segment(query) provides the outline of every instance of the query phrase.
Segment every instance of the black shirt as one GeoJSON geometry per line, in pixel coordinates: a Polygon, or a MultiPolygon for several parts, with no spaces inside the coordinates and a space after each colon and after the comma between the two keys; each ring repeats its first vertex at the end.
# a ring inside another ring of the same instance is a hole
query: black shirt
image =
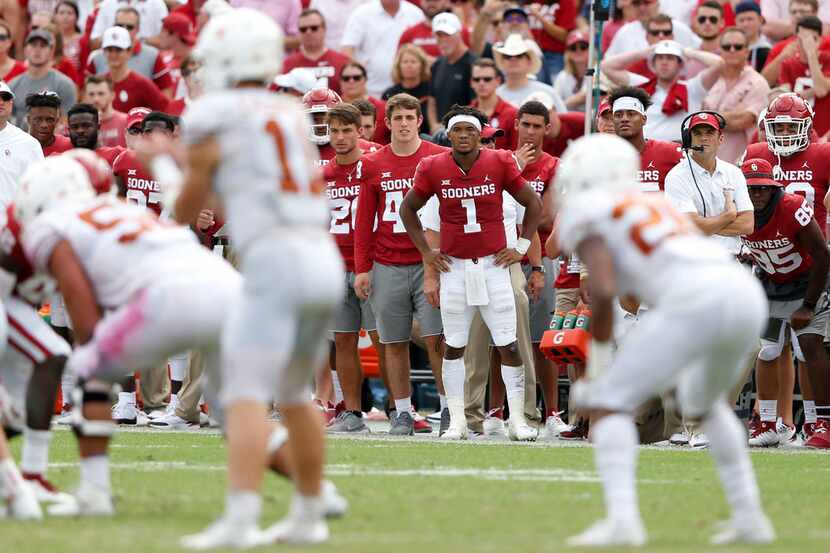
{"type": "Polygon", "coordinates": [[[430,95],[436,100],[437,116],[440,121],[454,104],[467,105],[476,97],[470,85],[472,63],[478,58],[469,49],[456,63],[450,64],[444,56],[437,58],[432,67],[432,75],[430,85],[430,95]]]}
{"type": "Polygon", "coordinates": [[[394,85],[386,89],[382,95],[382,100],[386,101],[391,97],[397,94],[402,93],[409,94],[416,98],[420,101],[423,118],[423,122],[420,128],[420,133],[429,134],[429,125],[427,119],[427,99],[430,93],[430,86],[429,82],[423,82],[413,88],[406,88],[399,84],[394,85]]]}

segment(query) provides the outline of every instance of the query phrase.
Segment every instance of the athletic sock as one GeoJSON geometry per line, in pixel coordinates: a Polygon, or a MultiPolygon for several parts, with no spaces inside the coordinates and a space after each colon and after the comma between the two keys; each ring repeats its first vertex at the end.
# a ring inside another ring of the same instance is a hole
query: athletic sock
{"type": "Polygon", "coordinates": [[[260,517],[262,502],[260,495],[256,492],[244,490],[231,490],[227,494],[225,515],[236,523],[257,525],[260,517]]]}
{"type": "Polygon", "coordinates": [[[109,460],[107,455],[95,455],[80,459],[81,483],[89,485],[100,491],[104,491],[109,494],[111,492],[109,460]]]}
{"type": "Polygon", "coordinates": [[[304,521],[311,521],[323,519],[325,514],[325,508],[322,495],[312,496],[305,496],[295,492],[292,499],[292,503],[290,509],[290,515],[304,521]]]}
{"type": "Polygon", "coordinates": [[[817,422],[817,415],[815,401],[813,400],[803,400],[803,405],[805,421],[806,424],[815,423],[817,422]]]}
{"type": "Polygon", "coordinates": [[[775,422],[777,418],[777,400],[759,400],[759,408],[760,420],[763,422],[775,422]]]}
{"type": "Polygon", "coordinates": [[[614,414],[602,418],[592,426],[592,434],[595,447],[595,462],[602,481],[608,518],[614,520],[632,521],[640,518],[635,484],[636,460],[638,453],[638,438],[635,424],[629,415],[614,414]]]}
{"type": "Polygon", "coordinates": [[[464,393],[465,367],[463,357],[456,359],[443,359],[442,366],[442,378],[447,401],[448,408],[450,415],[450,425],[466,426],[466,419],[464,411],[464,393]]]}
{"type": "Polygon", "coordinates": [[[512,419],[515,415],[519,421],[523,419],[524,407],[524,386],[525,382],[524,371],[524,367],[521,365],[515,367],[501,364],[501,376],[505,386],[509,411],[512,419]]]}
{"type": "Polygon", "coordinates": [[[412,406],[411,401],[411,395],[401,399],[395,399],[394,402],[397,413],[399,415],[402,413],[411,413],[412,406]]]}
{"type": "Polygon", "coordinates": [[[440,408],[443,412],[443,409],[447,408],[447,400],[446,395],[440,394],[439,395],[439,400],[440,408]]]}
{"type": "Polygon", "coordinates": [[[48,465],[49,446],[52,434],[49,430],[33,430],[26,427],[23,432],[23,441],[20,465],[20,469],[24,474],[45,475],[48,465]]]}
{"type": "Polygon", "coordinates": [[[332,370],[331,373],[332,382],[335,396],[335,405],[337,405],[344,401],[344,397],[340,381],[336,370],[332,370]]]}

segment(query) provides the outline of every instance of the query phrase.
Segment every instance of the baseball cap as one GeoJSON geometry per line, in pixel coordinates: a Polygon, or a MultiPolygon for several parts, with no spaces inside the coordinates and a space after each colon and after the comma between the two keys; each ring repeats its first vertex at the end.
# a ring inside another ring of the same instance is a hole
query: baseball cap
{"type": "Polygon", "coordinates": [[[432,30],[433,34],[440,32],[450,35],[453,35],[461,31],[462,25],[460,19],[455,14],[448,12],[444,12],[435,16],[432,21],[432,30]]]}
{"type": "Polygon", "coordinates": [[[579,43],[583,43],[590,44],[588,36],[583,32],[579,30],[572,30],[568,35],[566,41],[566,47],[570,47],[571,45],[579,43]]]}
{"type": "Polygon", "coordinates": [[[504,136],[505,133],[503,129],[497,128],[492,126],[488,124],[483,127],[480,135],[482,139],[489,139],[504,136]]]}
{"type": "Polygon", "coordinates": [[[683,52],[683,46],[678,42],[670,40],[665,40],[657,43],[654,47],[648,58],[648,63],[649,67],[653,72],[653,60],[658,55],[674,55],[680,59],[681,64],[685,62],[685,58],[683,52]]]}
{"type": "Polygon", "coordinates": [[[182,14],[173,12],[163,19],[163,28],[172,34],[178,36],[186,45],[194,45],[196,41],[196,37],[194,27],[189,18],[182,14]]]}
{"type": "Polygon", "coordinates": [[[755,12],[760,15],[762,14],[761,9],[758,3],[753,0],[744,0],[737,4],[734,11],[736,15],[746,12],[750,11],[755,12]]]}
{"type": "Polygon", "coordinates": [[[103,34],[102,47],[104,49],[111,47],[127,50],[132,47],[132,40],[128,31],[123,27],[109,27],[103,34]]]}
{"type": "Polygon", "coordinates": [[[528,14],[525,10],[520,7],[513,7],[505,10],[502,15],[503,18],[507,18],[511,14],[517,14],[521,16],[527,20],[529,18],[528,14]]]}
{"type": "Polygon", "coordinates": [[[769,186],[782,187],[781,183],[774,180],[773,175],[773,168],[769,161],[759,158],[753,158],[744,161],[741,169],[748,186],[769,186]]]}
{"type": "Polygon", "coordinates": [[[135,107],[128,112],[126,128],[129,129],[134,126],[142,123],[144,119],[151,111],[149,108],[143,107],[135,107]]]}
{"type": "Polygon", "coordinates": [[[687,128],[691,129],[697,126],[702,125],[708,125],[713,127],[716,129],[720,129],[720,125],[715,116],[709,113],[698,113],[692,117],[687,128]]]}
{"type": "Polygon", "coordinates": [[[26,39],[26,44],[27,44],[36,39],[44,40],[50,47],[54,44],[55,39],[52,33],[45,29],[36,29],[29,33],[26,39]]]}
{"type": "Polygon", "coordinates": [[[597,115],[601,117],[603,115],[608,111],[612,110],[612,106],[607,98],[603,98],[600,102],[598,108],[597,115]]]}
{"type": "Polygon", "coordinates": [[[0,80],[0,94],[10,95],[10,99],[14,99],[15,95],[14,94],[6,82],[2,80],[0,80]]]}

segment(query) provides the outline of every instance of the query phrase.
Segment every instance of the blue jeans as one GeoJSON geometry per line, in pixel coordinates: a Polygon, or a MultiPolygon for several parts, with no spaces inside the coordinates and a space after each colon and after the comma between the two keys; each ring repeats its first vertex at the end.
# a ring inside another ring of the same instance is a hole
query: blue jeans
{"type": "Polygon", "coordinates": [[[564,54],[559,52],[554,52],[544,51],[543,54],[542,67],[537,76],[537,80],[546,84],[553,85],[553,82],[559,72],[563,70],[564,66],[564,54]]]}

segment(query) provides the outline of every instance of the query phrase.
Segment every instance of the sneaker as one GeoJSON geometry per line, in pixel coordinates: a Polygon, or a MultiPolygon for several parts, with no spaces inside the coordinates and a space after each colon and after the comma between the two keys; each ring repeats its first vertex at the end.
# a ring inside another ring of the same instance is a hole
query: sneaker
{"type": "Polygon", "coordinates": [[[325,543],[329,538],[329,532],[328,527],[324,519],[316,520],[309,520],[305,517],[293,516],[290,514],[283,519],[270,527],[263,532],[266,544],[311,545],[325,543]]]}
{"type": "Polygon", "coordinates": [[[524,418],[525,417],[513,417],[511,416],[507,423],[508,431],[508,438],[512,441],[535,441],[538,436],[538,430],[528,425],[524,418]]]}
{"type": "Polygon", "coordinates": [[[722,529],[715,534],[711,539],[712,545],[726,545],[736,543],[744,543],[757,545],[772,543],[775,539],[775,531],[767,517],[762,514],[753,516],[742,516],[739,518],[734,518],[722,524],[722,529]]]}
{"type": "Polygon", "coordinates": [[[323,499],[325,514],[326,518],[338,518],[344,516],[348,509],[348,502],[338,491],[334,483],[328,480],[323,480],[321,490],[321,495],[323,499]]]}
{"type": "Polygon", "coordinates": [[[689,444],[690,434],[685,431],[683,431],[672,434],[669,440],[671,445],[680,446],[685,446],[689,444]]]}
{"type": "Polygon", "coordinates": [[[61,413],[56,417],[53,420],[54,423],[60,425],[70,425],[72,422],[72,406],[68,404],[64,404],[62,407],[61,413]]]}
{"type": "Polygon", "coordinates": [[[426,417],[426,420],[431,423],[440,423],[443,411],[444,410],[440,409],[439,410],[430,414],[426,417]]]}
{"type": "Polygon", "coordinates": [[[749,447],[767,447],[778,446],[780,442],[780,436],[777,431],[775,422],[771,421],[761,421],[754,427],[754,431],[750,435],[748,443],[749,447]]]}
{"type": "Polygon", "coordinates": [[[152,411],[147,415],[150,420],[158,419],[169,415],[174,414],[178,404],[178,397],[171,395],[171,400],[168,404],[163,410],[157,409],[152,411]]]}
{"type": "Polygon", "coordinates": [[[562,432],[570,429],[571,427],[561,419],[560,415],[564,412],[558,412],[548,416],[545,421],[545,432],[548,438],[554,438],[559,436],[562,432]]]}
{"type": "Polygon", "coordinates": [[[815,431],[817,423],[804,423],[800,432],[801,439],[804,444],[809,439],[815,431]]]}
{"type": "Polygon", "coordinates": [[[393,421],[389,430],[389,435],[404,436],[410,436],[414,435],[414,422],[410,413],[405,412],[390,418],[393,421]]]}
{"type": "Polygon", "coordinates": [[[783,446],[789,446],[794,445],[797,441],[797,434],[795,426],[790,426],[784,423],[782,419],[778,418],[776,425],[776,431],[779,437],[779,444],[783,446]]]}
{"type": "Polygon", "coordinates": [[[29,486],[35,495],[37,501],[44,503],[59,503],[72,501],[72,495],[62,492],[41,474],[26,473],[22,473],[23,479],[28,482],[29,486]]]}
{"type": "Polygon", "coordinates": [[[492,409],[487,414],[483,422],[483,434],[487,436],[505,436],[505,428],[504,421],[501,417],[502,409],[492,409]]]}
{"type": "Polygon", "coordinates": [[[818,419],[814,431],[808,440],[804,442],[804,447],[819,449],[830,449],[830,421],[827,419],[818,419]]]}
{"type": "Polygon", "coordinates": [[[428,433],[432,433],[433,431],[432,425],[423,417],[416,411],[415,412],[414,407],[411,410],[412,418],[414,422],[413,429],[415,433],[423,434],[428,433]]]}
{"type": "Polygon", "coordinates": [[[468,437],[468,430],[466,426],[466,420],[463,426],[459,425],[454,426],[450,425],[446,432],[441,436],[441,439],[446,440],[466,440],[468,437]]]}
{"type": "Polygon", "coordinates": [[[75,516],[91,516],[110,517],[115,514],[112,498],[110,494],[95,488],[82,482],[77,492],[71,496],[71,500],[65,502],[52,505],[48,509],[48,513],[52,516],[60,517],[75,516]]]}
{"type": "Polygon", "coordinates": [[[571,547],[639,547],[646,543],[646,534],[641,520],[627,521],[615,521],[611,519],[604,519],[599,521],[580,534],[567,539],[566,544],[571,547]]]}
{"type": "Polygon", "coordinates": [[[182,548],[192,550],[200,551],[218,548],[248,549],[266,544],[263,532],[254,524],[240,526],[239,521],[233,521],[223,516],[209,526],[202,532],[182,537],[179,543],[182,548]]]}
{"type": "Polygon", "coordinates": [[[709,447],[709,442],[708,438],[705,433],[700,432],[692,433],[689,439],[689,446],[693,448],[700,449],[704,449],[709,447]]]}
{"type": "Polygon", "coordinates": [[[446,407],[441,410],[439,430],[439,437],[443,435],[449,429],[450,423],[450,416],[449,409],[446,407]]]}
{"type": "Polygon", "coordinates": [[[561,431],[559,435],[559,440],[572,441],[587,440],[588,434],[588,428],[587,421],[582,420],[576,425],[570,426],[568,430],[561,431]]]}
{"type": "Polygon", "coordinates": [[[199,425],[190,422],[180,417],[174,413],[149,421],[149,427],[156,429],[169,430],[199,430],[199,425]]]}
{"type": "Polygon", "coordinates": [[[139,413],[135,403],[127,403],[117,402],[112,408],[112,418],[118,425],[137,425],[139,413]]]}
{"type": "Polygon", "coordinates": [[[35,491],[28,481],[24,481],[7,499],[3,510],[7,510],[6,515],[13,519],[22,520],[38,520],[43,518],[43,514],[37,498],[35,491]]]}
{"type": "Polygon", "coordinates": [[[343,411],[337,416],[327,428],[326,431],[330,433],[368,433],[369,429],[363,421],[362,418],[352,411],[343,411]]]}

